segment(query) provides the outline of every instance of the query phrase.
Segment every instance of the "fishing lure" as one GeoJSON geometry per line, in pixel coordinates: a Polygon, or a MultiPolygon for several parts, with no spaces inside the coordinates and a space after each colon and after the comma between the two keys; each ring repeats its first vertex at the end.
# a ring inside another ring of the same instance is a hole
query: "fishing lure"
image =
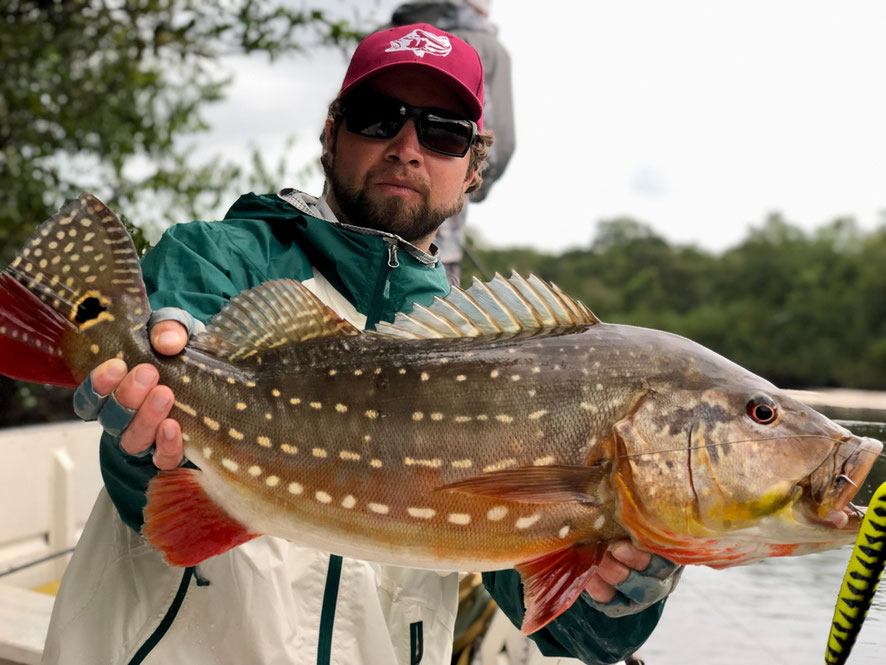
{"type": "Polygon", "coordinates": [[[875,492],[871,499],[858,534],[843,580],[837,601],[825,655],[825,665],[843,665],[847,660],[864,621],[886,564],[886,481],[875,492]]]}

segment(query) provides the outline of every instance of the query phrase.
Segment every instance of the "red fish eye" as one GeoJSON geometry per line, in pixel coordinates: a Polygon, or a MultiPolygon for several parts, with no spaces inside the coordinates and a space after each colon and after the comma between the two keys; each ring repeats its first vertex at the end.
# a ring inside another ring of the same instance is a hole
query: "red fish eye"
{"type": "Polygon", "coordinates": [[[748,402],[746,409],[749,416],[756,422],[762,424],[769,424],[775,421],[778,414],[776,406],[770,400],[763,398],[755,398],[748,402]]]}

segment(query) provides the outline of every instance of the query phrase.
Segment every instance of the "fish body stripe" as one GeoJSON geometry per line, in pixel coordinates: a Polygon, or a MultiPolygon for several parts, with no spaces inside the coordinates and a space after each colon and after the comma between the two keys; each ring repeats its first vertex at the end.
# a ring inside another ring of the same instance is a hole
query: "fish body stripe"
{"type": "Polygon", "coordinates": [[[886,536],[880,534],[886,533],[886,483],[883,483],[874,494],[864,518],[840,589],[825,653],[825,662],[829,665],[843,665],[847,660],[869,610],[886,562],[886,536]]]}

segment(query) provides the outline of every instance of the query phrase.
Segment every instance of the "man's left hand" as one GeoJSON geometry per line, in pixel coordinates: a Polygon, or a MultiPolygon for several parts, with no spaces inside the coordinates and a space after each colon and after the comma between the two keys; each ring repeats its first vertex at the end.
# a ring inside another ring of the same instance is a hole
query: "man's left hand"
{"type": "Polygon", "coordinates": [[[640,612],[663,598],[674,590],[683,568],[658,556],[637,548],[628,540],[621,540],[611,545],[586,586],[587,592],[595,602],[596,608],[609,616],[619,616],[640,612]]]}

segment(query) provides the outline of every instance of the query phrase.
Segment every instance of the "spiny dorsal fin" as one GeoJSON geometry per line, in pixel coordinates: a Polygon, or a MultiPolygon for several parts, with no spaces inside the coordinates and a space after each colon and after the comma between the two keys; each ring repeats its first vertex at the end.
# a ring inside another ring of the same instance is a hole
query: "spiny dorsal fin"
{"type": "Polygon", "coordinates": [[[297,280],[281,279],[267,282],[234,297],[210,321],[206,330],[192,341],[191,346],[232,362],[245,360],[255,357],[260,362],[261,353],[323,337],[359,335],[360,331],[329,308],[297,280]]]}
{"type": "Polygon", "coordinates": [[[418,305],[408,314],[398,313],[393,323],[379,323],[376,327],[377,332],[386,336],[413,339],[495,336],[510,334],[540,332],[557,328],[592,325],[600,322],[587,307],[563,293],[558,287],[531,275],[528,280],[514,272],[509,280],[498,274],[487,284],[476,279],[467,291],[455,286],[445,298],[436,298],[429,307],[418,305]]]}

